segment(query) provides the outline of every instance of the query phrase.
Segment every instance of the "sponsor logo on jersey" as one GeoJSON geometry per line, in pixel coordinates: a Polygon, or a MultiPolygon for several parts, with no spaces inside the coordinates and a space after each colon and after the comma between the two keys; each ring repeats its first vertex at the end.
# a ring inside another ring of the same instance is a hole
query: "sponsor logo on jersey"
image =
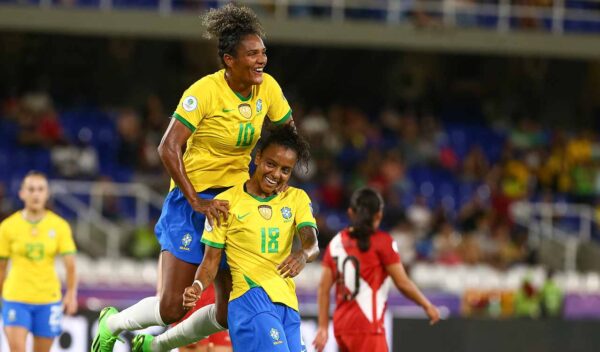
{"type": "Polygon", "coordinates": [[[262,99],[259,98],[256,103],[256,112],[259,113],[262,111],[262,99]]]}
{"type": "Polygon", "coordinates": [[[188,251],[190,250],[189,246],[191,243],[193,239],[191,235],[188,233],[186,233],[182,238],[181,242],[182,246],[179,247],[181,248],[179,249],[188,251]]]}
{"type": "Polygon", "coordinates": [[[193,96],[188,96],[183,99],[182,106],[185,111],[190,112],[194,111],[197,107],[198,103],[197,98],[196,98],[193,96]]]}
{"type": "Polygon", "coordinates": [[[244,118],[249,119],[250,119],[252,115],[252,110],[250,105],[246,103],[238,105],[238,110],[239,112],[244,118]]]}
{"type": "Polygon", "coordinates": [[[241,221],[251,213],[249,212],[247,213],[246,213],[242,215],[238,214],[237,217],[238,220],[241,221]]]}
{"type": "Polygon", "coordinates": [[[272,210],[271,206],[267,205],[260,205],[258,208],[258,210],[260,214],[264,219],[269,220],[271,219],[272,215],[272,210]]]}

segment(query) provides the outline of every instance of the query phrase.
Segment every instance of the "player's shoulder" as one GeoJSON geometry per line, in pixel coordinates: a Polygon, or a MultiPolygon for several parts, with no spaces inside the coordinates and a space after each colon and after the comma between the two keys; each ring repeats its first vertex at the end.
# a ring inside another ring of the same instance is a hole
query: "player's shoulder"
{"type": "Polygon", "coordinates": [[[371,236],[371,240],[374,244],[381,245],[387,245],[393,242],[393,238],[388,232],[380,230],[378,230],[371,236]]]}
{"type": "Polygon", "coordinates": [[[188,93],[193,94],[197,94],[201,95],[206,92],[218,87],[218,83],[221,75],[223,74],[221,70],[214,73],[204,76],[192,84],[187,90],[188,93]]]}
{"type": "Polygon", "coordinates": [[[238,197],[244,192],[243,188],[243,184],[239,184],[229,188],[226,190],[220,193],[215,196],[215,199],[232,201],[238,197]]]}
{"type": "Polygon", "coordinates": [[[302,189],[294,187],[290,187],[282,194],[282,198],[286,198],[296,200],[303,200],[307,198],[309,198],[307,193],[302,189]]]}
{"type": "Polygon", "coordinates": [[[64,226],[69,226],[69,225],[68,221],[64,219],[64,218],[52,211],[48,210],[47,213],[47,215],[50,221],[57,225],[64,226]]]}
{"type": "Polygon", "coordinates": [[[5,226],[9,226],[19,222],[19,221],[23,221],[22,214],[21,216],[21,211],[17,211],[10,215],[0,222],[0,226],[4,225],[5,226]]]}

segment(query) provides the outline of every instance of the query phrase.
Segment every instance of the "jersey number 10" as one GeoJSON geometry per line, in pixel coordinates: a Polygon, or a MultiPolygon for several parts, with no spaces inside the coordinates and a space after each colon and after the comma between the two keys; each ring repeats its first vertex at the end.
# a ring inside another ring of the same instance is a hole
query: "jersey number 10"
{"type": "Polygon", "coordinates": [[[253,139],[255,133],[255,129],[254,128],[250,122],[246,123],[240,123],[239,126],[238,136],[236,146],[240,146],[245,147],[252,145],[253,139]]]}
{"type": "Polygon", "coordinates": [[[343,295],[344,300],[349,301],[354,299],[358,293],[360,289],[360,263],[358,259],[354,256],[348,256],[344,258],[340,267],[339,261],[339,257],[335,256],[333,259],[336,265],[337,271],[337,275],[336,279],[338,284],[342,286],[342,292],[344,292],[344,288],[347,288],[349,292],[343,295]],[[352,288],[349,287],[345,284],[348,282],[353,282],[354,284],[352,288]],[[350,265],[352,270],[346,271],[347,265],[350,265]]]}

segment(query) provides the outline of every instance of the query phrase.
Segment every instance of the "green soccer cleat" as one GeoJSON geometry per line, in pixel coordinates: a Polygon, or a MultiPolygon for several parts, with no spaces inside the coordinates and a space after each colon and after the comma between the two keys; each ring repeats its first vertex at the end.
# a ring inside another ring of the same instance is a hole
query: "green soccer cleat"
{"type": "Polygon", "coordinates": [[[119,313],[117,309],[113,307],[105,307],[101,312],[99,318],[99,322],[97,334],[94,339],[91,348],[91,352],[112,352],[115,344],[117,340],[121,341],[118,336],[114,336],[110,331],[107,326],[106,321],[109,316],[119,313]]]}
{"type": "Polygon", "coordinates": [[[132,352],[152,352],[151,348],[151,344],[154,338],[154,336],[147,334],[144,334],[140,335],[136,335],[132,342],[133,346],[132,348],[132,352]]]}

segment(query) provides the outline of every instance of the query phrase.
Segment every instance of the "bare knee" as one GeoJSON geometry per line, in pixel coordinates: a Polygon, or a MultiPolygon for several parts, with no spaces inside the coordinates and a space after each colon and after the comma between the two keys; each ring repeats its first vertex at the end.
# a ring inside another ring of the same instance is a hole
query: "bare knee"
{"type": "Polygon", "coordinates": [[[183,301],[182,297],[175,297],[175,295],[167,293],[162,295],[160,301],[160,313],[163,323],[167,324],[171,324],[178,321],[182,319],[185,314],[185,310],[183,308],[183,301]]]}

